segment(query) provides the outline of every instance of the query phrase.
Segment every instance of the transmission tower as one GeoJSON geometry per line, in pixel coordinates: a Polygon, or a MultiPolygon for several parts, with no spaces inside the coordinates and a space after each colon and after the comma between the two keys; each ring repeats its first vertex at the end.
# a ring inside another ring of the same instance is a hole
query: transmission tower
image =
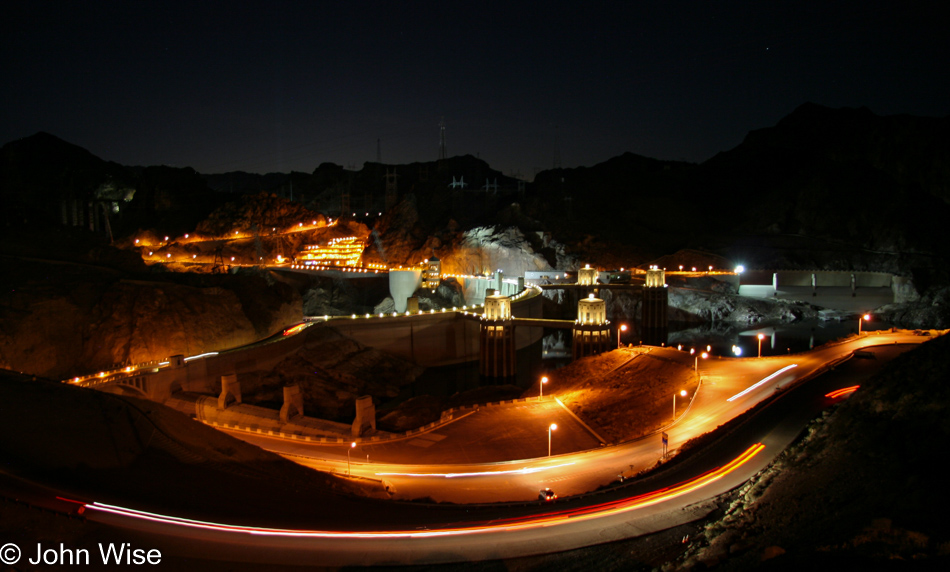
{"type": "Polygon", "coordinates": [[[377,163],[382,163],[381,146],[381,141],[378,137],[377,142],[377,163]]]}
{"type": "Polygon", "coordinates": [[[561,169],[561,160],[559,148],[559,138],[558,127],[559,126],[555,125],[554,153],[553,156],[553,169],[561,169]]]}
{"type": "Polygon", "coordinates": [[[446,145],[445,140],[445,126],[444,117],[442,117],[439,124],[440,130],[440,140],[439,155],[439,159],[440,169],[447,157],[446,145]]]}

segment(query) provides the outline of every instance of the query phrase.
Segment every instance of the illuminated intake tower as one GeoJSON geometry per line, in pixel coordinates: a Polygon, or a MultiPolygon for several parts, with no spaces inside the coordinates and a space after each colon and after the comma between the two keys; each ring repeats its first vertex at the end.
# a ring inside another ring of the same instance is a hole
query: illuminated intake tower
{"type": "Polygon", "coordinates": [[[516,356],[514,326],[511,313],[511,299],[506,296],[495,294],[485,297],[485,306],[480,325],[480,372],[482,376],[496,378],[505,378],[514,377],[516,373],[516,356]]]}
{"type": "Polygon", "coordinates": [[[609,350],[611,346],[611,339],[609,322],[606,318],[606,305],[604,300],[596,298],[591,293],[588,298],[580,300],[578,304],[578,317],[572,329],[572,349],[573,359],[599,354],[609,350]]]}
{"type": "Polygon", "coordinates": [[[641,316],[641,334],[643,343],[655,346],[665,345],[668,337],[668,288],[665,282],[665,270],[654,266],[647,270],[645,285],[643,289],[643,298],[641,316]]]}

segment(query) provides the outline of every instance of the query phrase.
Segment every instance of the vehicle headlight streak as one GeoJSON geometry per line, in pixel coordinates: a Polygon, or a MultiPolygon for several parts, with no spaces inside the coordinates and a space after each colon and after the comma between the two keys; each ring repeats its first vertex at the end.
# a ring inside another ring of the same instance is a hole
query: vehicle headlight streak
{"type": "Polygon", "coordinates": [[[625,512],[652,505],[681,496],[715,482],[745,464],[766,447],[758,442],[729,463],[723,466],[676,485],[634,497],[536,516],[528,516],[473,524],[469,527],[428,530],[378,531],[359,532],[341,531],[317,531],[262,528],[222,524],[163,515],[95,502],[84,505],[86,509],[131,518],[166,524],[202,529],[262,536],[328,538],[413,538],[451,536],[500,531],[507,531],[562,524],[603,517],[625,512]]]}
{"type": "Polygon", "coordinates": [[[786,371],[791,369],[797,367],[797,364],[792,364],[777,371],[737,394],[727,399],[730,402],[744,395],[760,386],[786,371]]]}

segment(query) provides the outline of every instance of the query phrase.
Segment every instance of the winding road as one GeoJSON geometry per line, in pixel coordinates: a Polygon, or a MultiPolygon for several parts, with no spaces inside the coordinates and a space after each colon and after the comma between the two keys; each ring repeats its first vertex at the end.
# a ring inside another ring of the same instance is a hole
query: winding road
{"type": "MultiPolygon", "coordinates": [[[[652,465],[661,455],[660,435],[653,435],[628,443],[569,454],[500,463],[459,465],[353,464],[353,474],[389,480],[406,497],[425,495],[459,502],[484,504],[360,503],[348,521],[328,522],[315,513],[312,528],[261,528],[180,519],[170,515],[140,513],[127,508],[89,503],[84,506],[86,518],[142,534],[152,545],[180,556],[239,561],[332,566],[398,564],[432,564],[507,558],[562,551],[647,534],[700,518],[712,510],[717,496],[741,485],[785,449],[815,414],[851,392],[833,393],[872,373],[888,360],[928,338],[905,333],[875,332],[800,354],[757,359],[715,359],[699,363],[703,382],[688,410],[667,431],[670,450],[735,418],[764,402],[758,409],[686,459],[645,477],[617,484],[618,467],[652,465]],[[562,498],[552,504],[532,500],[545,485],[556,489],[562,498]],[[853,359],[833,375],[816,375],[845,361],[857,351],[872,359],[853,359]],[[581,494],[605,485],[612,485],[593,493],[581,494]]],[[[245,439],[309,465],[341,472],[346,463],[344,450],[244,435],[245,439]]],[[[692,365],[693,357],[669,348],[652,350],[692,365]]]]}

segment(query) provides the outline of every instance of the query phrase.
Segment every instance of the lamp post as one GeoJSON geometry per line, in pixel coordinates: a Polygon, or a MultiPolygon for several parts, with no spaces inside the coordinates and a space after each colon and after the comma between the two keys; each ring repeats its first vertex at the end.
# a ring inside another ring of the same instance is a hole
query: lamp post
{"type": "Polygon", "coordinates": [[[757,336],[758,340],[758,357],[761,358],[762,352],[761,354],[762,342],[765,337],[765,335],[761,333],[760,332],[757,336]]]}
{"type": "MultiPolygon", "coordinates": [[[[675,393],[674,392],[673,401],[673,419],[675,422],[676,416],[676,398],[677,394],[675,393]]],[[[687,394],[686,390],[682,390],[678,393],[682,396],[685,397],[687,394]]]]}
{"type": "Polygon", "coordinates": [[[557,425],[553,423],[549,425],[548,430],[548,455],[550,458],[551,454],[551,439],[552,431],[557,429],[557,425]]]}
{"type": "Polygon", "coordinates": [[[539,386],[540,390],[539,397],[539,401],[542,399],[543,395],[543,385],[548,382],[548,378],[547,376],[543,376],[540,380],[539,386]]]}
{"type": "Polygon", "coordinates": [[[355,442],[351,442],[350,448],[347,449],[347,473],[348,477],[351,473],[350,468],[350,453],[352,449],[356,447],[356,443],[355,442]]]}
{"type": "Polygon", "coordinates": [[[623,324],[618,329],[618,350],[621,346],[621,332],[625,332],[627,329],[627,325],[623,324]]]}
{"type": "Polygon", "coordinates": [[[702,358],[703,359],[707,359],[709,354],[705,352],[700,353],[702,354],[696,355],[694,362],[694,371],[698,372],[698,358],[699,360],[701,356],[702,358]]]}
{"type": "Polygon", "coordinates": [[[859,329],[858,334],[861,335],[862,333],[862,322],[865,321],[869,321],[871,317],[870,316],[869,314],[865,314],[859,317],[859,329]]]}

